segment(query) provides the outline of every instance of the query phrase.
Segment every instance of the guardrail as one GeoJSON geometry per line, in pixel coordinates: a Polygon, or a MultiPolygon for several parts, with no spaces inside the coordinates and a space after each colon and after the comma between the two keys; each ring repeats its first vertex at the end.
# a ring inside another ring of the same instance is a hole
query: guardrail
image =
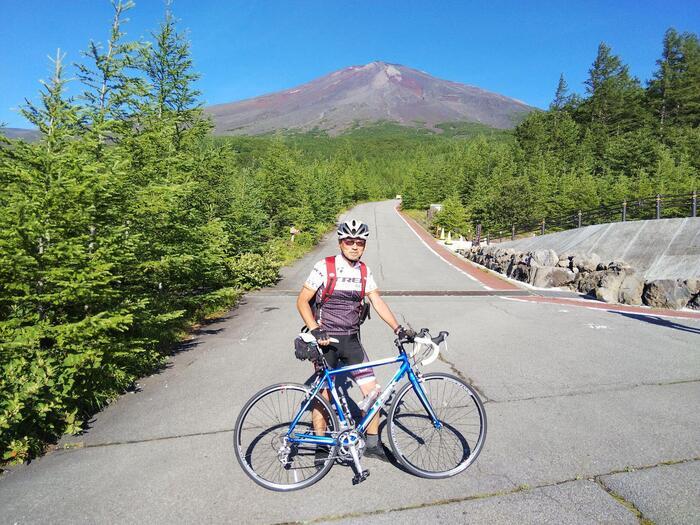
{"type": "Polygon", "coordinates": [[[487,231],[482,238],[482,224],[477,224],[475,229],[476,234],[472,242],[477,245],[485,238],[487,245],[493,241],[514,240],[518,237],[537,235],[543,235],[550,232],[562,231],[596,224],[667,218],[690,217],[697,217],[697,191],[688,194],[668,195],[658,194],[654,196],[628,200],[614,204],[604,205],[588,210],[576,210],[550,220],[543,218],[539,221],[522,225],[513,224],[509,233],[506,229],[495,232],[487,231]]]}

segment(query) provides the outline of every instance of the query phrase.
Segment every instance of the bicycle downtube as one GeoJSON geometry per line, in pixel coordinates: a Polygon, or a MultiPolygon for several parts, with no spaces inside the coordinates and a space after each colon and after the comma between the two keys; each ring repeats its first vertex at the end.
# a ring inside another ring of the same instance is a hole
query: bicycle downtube
{"type": "Polygon", "coordinates": [[[405,374],[411,370],[408,360],[404,357],[401,361],[401,365],[389,382],[386,388],[382,391],[373,404],[367,411],[365,415],[357,426],[357,429],[364,433],[367,427],[375,415],[381,408],[389,397],[394,389],[397,383],[399,383],[405,374]]]}

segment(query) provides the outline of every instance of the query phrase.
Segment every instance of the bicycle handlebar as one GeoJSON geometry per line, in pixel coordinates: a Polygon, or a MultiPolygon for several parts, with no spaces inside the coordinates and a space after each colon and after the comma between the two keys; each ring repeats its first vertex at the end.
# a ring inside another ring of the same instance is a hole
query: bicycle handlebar
{"type": "MultiPolygon", "coordinates": [[[[427,366],[436,360],[440,351],[439,345],[444,341],[449,334],[447,331],[442,331],[435,337],[429,337],[429,330],[423,327],[413,339],[413,342],[419,345],[425,345],[431,349],[429,354],[421,360],[421,366],[427,366]]],[[[418,352],[420,347],[415,348],[411,355],[413,358],[418,352]]],[[[400,344],[404,343],[402,340],[400,344]]]]}

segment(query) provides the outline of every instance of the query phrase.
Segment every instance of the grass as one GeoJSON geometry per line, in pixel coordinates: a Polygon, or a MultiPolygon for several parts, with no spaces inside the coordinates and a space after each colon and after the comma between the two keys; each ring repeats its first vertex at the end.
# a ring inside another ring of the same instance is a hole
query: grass
{"type": "Polygon", "coordinates": [[[432,233],[432,227],[430,223],[427,218],[426,210],[418,209],[402,209],[402,213],[408,216],[415,221],[428,232],[432,233]]]}

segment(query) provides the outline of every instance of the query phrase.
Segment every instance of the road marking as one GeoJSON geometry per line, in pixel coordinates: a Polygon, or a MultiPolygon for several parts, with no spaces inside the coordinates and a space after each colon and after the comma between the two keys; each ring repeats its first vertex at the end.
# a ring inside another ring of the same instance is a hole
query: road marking
{"type": "Polygon", "coordinates": [[[597,325],[589,322],[588,327],[597,330],[606,329],[609,328],[605,325],[597,325]]]}
{"type": "Polygon", "coordinates": [[[438,253],[429,246],[411,226],[401,214],[398,210],[398,208],[394,207],[396,213],[406,225],[409,229],[420,241],[427,249],[439,258],[444,262],[449,265],[453,268],[473,281],[477,283],[483,287],[487,290],[492,291],[493,289],[484,284],[473,276],[462,270],[444,258],[438,253]]]}
{"type": "Polygon", "coordinates": [[[684,319],[692,319],[696,320],[700,319],[700,315],[694,313],[681,311],[676,313],[672,313],[667,310],[660,311],[651,309],[647,310],[640,307],[625,307],[625,305],[611,305],[603,303],[595,303],[590,306],[591,300],[583,299],[570,299],[552,298],[532,295],[527,297],[498,296],[500,299],[533,304],[567,304],[571,306],[578,307],[595,311],[603,311],[613,313],[627,313],[642,316],[665,318],[684,319]]]}
{"type": "MultiPolygon", "coordinates": [[[[391,290],[379,289],[381,296],[532,296],[531,292],[527,290],[425,290],[391,290]]],[[[272,297],[297,296],[299,292],[296,290],[276,290],[259,290],[253,293],[261,297],[272,297]]]]}

